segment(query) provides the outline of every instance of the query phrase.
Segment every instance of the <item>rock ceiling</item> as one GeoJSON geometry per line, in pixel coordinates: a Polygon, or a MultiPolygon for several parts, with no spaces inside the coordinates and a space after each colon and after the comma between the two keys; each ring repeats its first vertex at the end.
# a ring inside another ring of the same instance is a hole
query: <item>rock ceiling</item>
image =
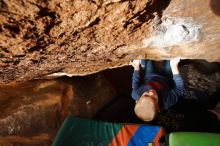
{"type": "Polygon", "coordinates": [[[64,72],[73,75],[85,75],[100,71],[105,69],[127,65],[130,59],[145,58],[158,60],[171,58],[177,56],[184,58],[195,59],[205,59],[212,62],[216,61],[220,62],[220,1],[216,0],[137,0],[64,0],[52,0],[48,1],[40,0],[0,0],[0,83],[7,83],[32,79],[59,72],[64,72]]]}

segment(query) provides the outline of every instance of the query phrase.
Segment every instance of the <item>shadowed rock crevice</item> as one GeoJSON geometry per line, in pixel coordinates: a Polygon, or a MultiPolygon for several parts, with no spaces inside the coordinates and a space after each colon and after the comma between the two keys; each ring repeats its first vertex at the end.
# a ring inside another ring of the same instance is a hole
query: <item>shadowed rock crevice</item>
{"type": "Polygon", "coordinates": [[[133,27],[132,30],[133,31],[137,30],[143,24],[147,22],[148,23],[154,19],[156,16],[159,24],[161,21],[163,10],[165,10],[168,5],[169,5],[170,1],[171,0],[166,0],[162,1],[158,0],[150,0],[146,5],[144,9],[145,10],[140,11],[135,14],[130,18],[128,20],[124,25],[125,28],[128,28],[129,25],[136,22],[137,24],[133,27]],[[137,23],[136,21],[137,21],[139,22],[137,23]]]}
{"type": "Polygon", "coordinates": [[[214,13],[218,16],[220,17],[220,1],[218,0],[210,0],[210,6],[213,12],[214,13]]]}

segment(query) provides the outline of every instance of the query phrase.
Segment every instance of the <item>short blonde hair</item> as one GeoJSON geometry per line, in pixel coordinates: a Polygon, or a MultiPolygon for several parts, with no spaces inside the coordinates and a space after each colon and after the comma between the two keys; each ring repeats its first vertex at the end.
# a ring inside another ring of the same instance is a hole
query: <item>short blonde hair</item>
{"type": "Polygon", "coordinates": [[[138,118],[139,118],[144,121],[151,121],[155,118],[157,110],[155,109],[157,109],[156,106],[153,101],[149,98],[145,98],[141,96],[139,100],[137,101],[135,106],[134,111],[138,118]]]}

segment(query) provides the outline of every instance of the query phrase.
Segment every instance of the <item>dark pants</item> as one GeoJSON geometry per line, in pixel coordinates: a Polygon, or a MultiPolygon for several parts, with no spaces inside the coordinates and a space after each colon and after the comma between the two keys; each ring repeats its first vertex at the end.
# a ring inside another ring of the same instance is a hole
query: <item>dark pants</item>
{"type": "Polygon", "coordinates": [[[156,61],[149,60],[145,59],[147,60],[141,60],[141,65],[145,67],[143,68],[145,71],[145,76],[147,76],[153,73],[153,74],[157,74],[169,76],[172,76],[172,70],[171,72],[170,61],[168,60],[166,60],[162,63],[164,64],[162,69],[161,71],[157,71],[154,65],[154,62],[156,61]]]}
{"type": "Polygon", "coordinates": [[[153,75],[157,74],[155,75],[160,75],[166,78],[171,86],[173,85],[173,81],[172,77],[173,77],[172,71],[170,65],[170,61],[168,60],[164,60],[163,63],[163,68],[159,71],[155,68],[155,64],[154,66],[155,61],[144,59],[146,60],[141,60],[141,66],[143,67],[144,73],[144,80],[146,81],[148,77],[149,76],[153,75]]]}

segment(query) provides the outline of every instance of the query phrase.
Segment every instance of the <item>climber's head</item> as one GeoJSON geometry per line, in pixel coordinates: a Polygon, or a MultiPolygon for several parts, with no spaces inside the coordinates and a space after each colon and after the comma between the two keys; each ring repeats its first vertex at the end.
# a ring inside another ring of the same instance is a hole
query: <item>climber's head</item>
{"type": "Polygon", "coordinates": [[[149,90],[143,93],[143,94],[136,102],[135,108],[134,109],[135,113],[141,120],[146,121],[150,121],[154,119],[159,109],[158,98],[158,96],[156,90],[150,89],[152,90],[149,90]]]}

